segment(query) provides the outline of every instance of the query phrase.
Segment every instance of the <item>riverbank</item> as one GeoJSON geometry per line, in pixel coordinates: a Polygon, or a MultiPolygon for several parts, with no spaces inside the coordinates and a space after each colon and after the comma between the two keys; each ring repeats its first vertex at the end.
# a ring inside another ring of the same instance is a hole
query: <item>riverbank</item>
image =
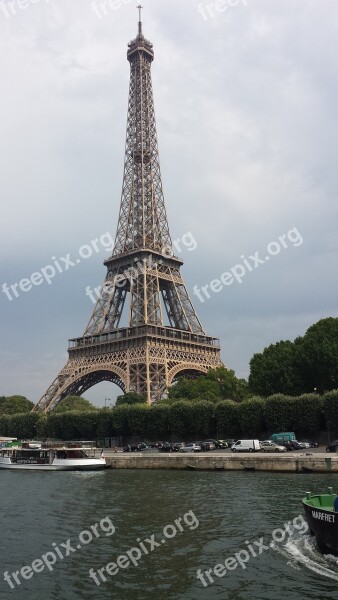
{"type": "Polygon", "coordinates": [[[208,453],[184,454],[117,453],[112,455],[106,454],[106,462],[114,469],[151,469],[174,470],[243,471],[260,471],[302,473],[338,473],[338,456],[325,453],[314,453],[260,454],[245,453],[241,454],[212,454],[208,453]]]}

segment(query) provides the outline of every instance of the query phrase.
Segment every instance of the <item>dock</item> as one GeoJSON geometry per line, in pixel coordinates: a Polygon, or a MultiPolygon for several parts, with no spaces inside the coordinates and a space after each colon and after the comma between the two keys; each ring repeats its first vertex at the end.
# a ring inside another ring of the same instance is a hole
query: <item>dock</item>
{"type": "Polygon", "coordinates": [[[338,473],[338,455],[334,454],[308,452],[304,453],[270,454],[250,453],[233,454],[225,453],[196,453],[192,454],[174,453],[163,454],[157,453],[140,452],[130,453],[117,453],[113,454],[108,451],[105,456],[108,465],[115,469],[150,469],[173,470],[219,471],[252,471],[302,473],[338,473]]]}

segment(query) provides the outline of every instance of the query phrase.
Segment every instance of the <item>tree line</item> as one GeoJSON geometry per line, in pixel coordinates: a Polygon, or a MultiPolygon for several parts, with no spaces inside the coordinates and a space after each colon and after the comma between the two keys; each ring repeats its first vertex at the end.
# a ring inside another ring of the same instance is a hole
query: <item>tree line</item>
{"type": "Polygon", "coordinates": [[[319,321],[308,329],[303,337],[297,337],[294,342],[288,341],[280,341],[265,348],[263,352],[255,354],[250,362],[249,388],[253,392],[265,396],[277,393],[296,395],[315,391],[321,393],[338,388],[338,319],[330,317],[319,321]]]}
{"type": "Polygon", "coordinates": [[[54,411],[48,414],[30,413],[0,416],[0,431],[2,435],[10,437],[43,439],[54,438],[63,440],[90,439],[101,439],[105,437],[136,436],[149,441],[166,440],[173,438],[186,440],[191,438],[200,439],[207,437],[229,438],[252,437],[266,437],[280,431],[295,431],[298,437],[315,437],[318,432],[327,429],[332,436],[338,432],[338,390],[334,390],[323,395],[315,394],[306,394],[295,397],[279,394],[266,398],[252,397],[239,402],[232,400],[222,400],[218,402],[179,400],[158,403],[151,406],[145,403],[123,404],[111,409],[97,409],[86,411],[54,411]]]}

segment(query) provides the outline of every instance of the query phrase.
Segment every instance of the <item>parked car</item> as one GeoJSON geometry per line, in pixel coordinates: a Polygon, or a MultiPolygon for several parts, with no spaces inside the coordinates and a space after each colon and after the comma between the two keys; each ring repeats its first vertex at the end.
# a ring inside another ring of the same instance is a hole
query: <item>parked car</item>
{"type": "Polygon", "coordinates": [[[318,443],[314,441],[311,441],[307,442],[299,442],[305,445],[305,448],[316,448],[318,447],[318,443]]]}
{"type": "Polygon", "coordinates": [[[188,443],[180,449],[180,452],[199,452],[201,451],[201,447],[199,444],[195,443],[188,443]]]}
{"type": "Polygon", "coordinates": [[[180,451],[181,448],[184,447],[184,443],[182,442],[178,442],[180,443],[173,443],[172,446],[173,451],[176,452],[180,451]]]}
{"type": "Polygon", "coordinates": [[[204,440],[205,443],[209,443],[214,444],[214,445],[216,449],[221,448],[219,449],[223,448],[223,449],[228,447],[228,444],[223,440],[207,439],[209,440],[204,440]]]}
{"type": "Polygon", "coordinates": [[[209,440],[200,442],[197,443],[201,446],[201,450],[203,451],[207,451],[216,450],[216,446],[214,442],[212,441],[208,441],[209,440]]]}
{"type": "Polygon", "coordinates": [[[295,451],[299,450],[304,449],[304,445],[303,447],[298,441],[294,440],[292,441],[288,441],[280,442],[280,446],[281,445],[285,446],[288,451],[295,451]]]}
{"type": "Polygon", "coordinates": [[[304,445],[301,443],[295,440],[290,442],[291,446],[291,450],[294,451],[301,450],[305,449],[304,445]]]}
{"type": "Polygon", "coordinates": [[[222,440],[222,442],[227,444],[227,447],[230,447],[231,449],[232,445],[236,442],[236,439],[225,439],[227,440],[222,440]]]}
{"type": "Polygon", "coordinates": [[[173,447],[171,443],[167,442],[164,442],[158,449],[159,452],[173,452],[173,447]]]}
{"type": "Polygon", "coordinates": [[[228,448],[229,445],[227,441],[223,440],[217,440],[217,445],[216,447],[220,449],[224,449],[228,448]]]}
{"type": "Polygon", "coordinates": [[[326,449],[326,452],[336,452],[338,447],[338,440],[335,440],[328,445],[326,449]]]}
{"type": "Polygon", "coordinates": [[[140,442],[140,443],[128,445],[127,446],[123,448],[123,452],[136,452],[145,450],[149,448],[144,442],[140,442]]]}
{"type": "Polygon", "coordinates": [[[261,447],[262,452],[285,452],[287,451],[285,446],[276,444],[274,443],[269,440],[264,440],[266,441],[261,441],[259,442],[261,447]]]}
{"type": "Polygon", "coordinates": [[[232,452],[256,452],[261,450],[259,440],[237,440],[232,446],[231,448],[232,452]]]}
{"type": "Polygon", "coordinates": [[[310,448],[310,444],[306,442],[300,441],[298,441],[298,443],[303,449],[307,449],[310,448]]]}

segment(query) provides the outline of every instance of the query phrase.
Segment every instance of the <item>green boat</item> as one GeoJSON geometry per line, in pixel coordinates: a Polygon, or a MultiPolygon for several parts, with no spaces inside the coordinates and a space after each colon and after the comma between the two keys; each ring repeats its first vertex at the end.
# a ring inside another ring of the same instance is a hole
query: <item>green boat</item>
{"type": "Polygon", "coordinates": [[[310,491],[306,493],[306,497],[302,499],[304,510],[311,534],[315,536],[318,548],[323,554],[332,554],[338,557],[338,512],[335,513],[334,504],[337,494],[333,493],[332,487],[329,487],[327,494],[312,495],[310,491]]]}

